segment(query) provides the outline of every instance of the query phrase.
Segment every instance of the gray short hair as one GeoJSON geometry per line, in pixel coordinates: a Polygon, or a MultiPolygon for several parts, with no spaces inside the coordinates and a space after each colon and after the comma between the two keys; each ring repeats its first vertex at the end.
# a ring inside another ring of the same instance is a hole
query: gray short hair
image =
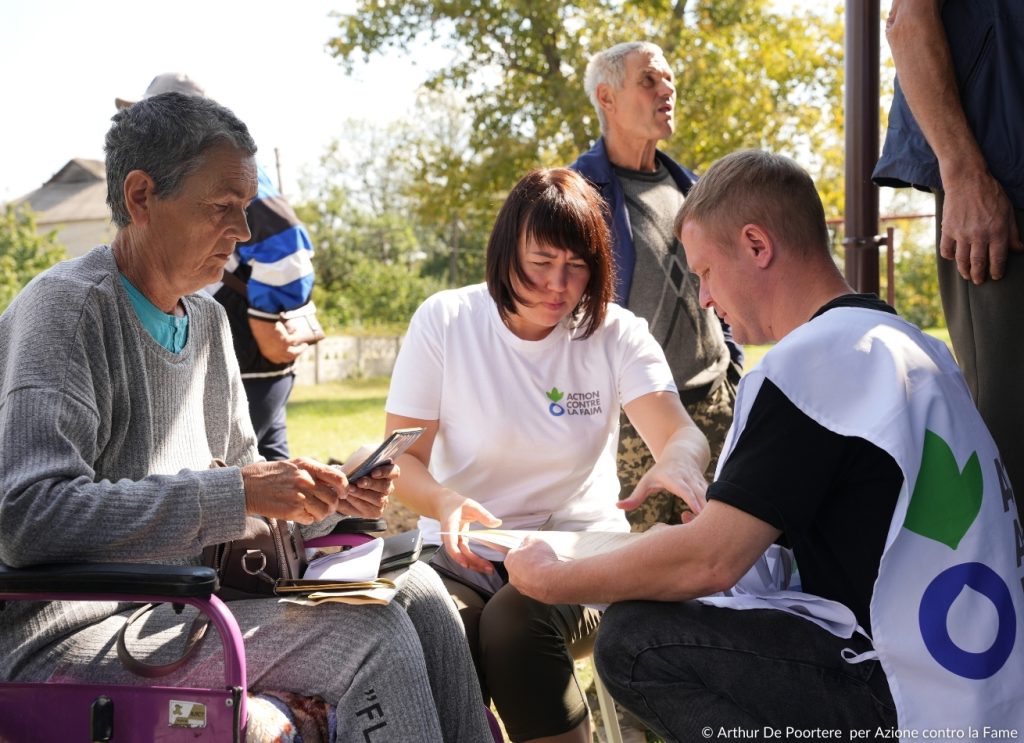
{"type": "Polygon", "coordinates": [[[606,131],[606,120],[597,98],[598,85],[605,84],[617,89],[623,86],[625,75],[626,57],[633,52],[645,52],[665,59],[664,51],[655,43],[643,41],[634,41],[621,43],[593,55],[588,62],[584,78],[584,89],[596,111],[602,133],[606,131]]]}
{"type": "Polygon", "coordinates": [[[209,99],[175,93],[166,93],[142,100],[115,114],[105,140],[107,191],[107,202],[111,209],[113,222],[120,230],[132,222],[125,202],[123,188],[125,179],[132,170],[142,170],[155,181],[155,194],[162,198],[173,196],[180,188],[184,179],[202,165],[209,148],[226,142],[249,157],[255,155],[257,148],[245,125],[229,110],[209,99]]]}

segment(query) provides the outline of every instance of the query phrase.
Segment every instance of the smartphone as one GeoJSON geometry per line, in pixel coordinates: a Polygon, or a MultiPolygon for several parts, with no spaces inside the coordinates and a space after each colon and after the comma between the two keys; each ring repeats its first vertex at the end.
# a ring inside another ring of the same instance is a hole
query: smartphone
{"type": "Polygon", "coordinates": [[[365,459],[356,466],[348,476],[349,483],[353,483],[359,479],[368,476],[375,468],[392,463],[395,459],[407,450],[423,432],[426,428],[420,427],[397,429],[390,434],[384,442],[365,459]]]}
{"type": "Polygon", "coordinates": [[[415,529],[384,538],[382,555],[380,562],[380,572],[384,572],[409,565],[416,561],[419,557],[422,549],[422,539],[419,529],[415,529]]]}

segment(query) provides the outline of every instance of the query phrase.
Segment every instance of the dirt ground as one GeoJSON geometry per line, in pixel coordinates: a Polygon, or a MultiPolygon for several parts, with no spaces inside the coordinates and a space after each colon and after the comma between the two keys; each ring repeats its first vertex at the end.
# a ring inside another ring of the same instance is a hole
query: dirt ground
{"type": "Polygon", "coordinates": [[[405,506],[392,498],[387,509],[385,510],[384,517],[387,521],[388,527],[386,534],[391,535],[405,532],[416,528],[418,519],[418,515],[414,513],[405,506]]]}

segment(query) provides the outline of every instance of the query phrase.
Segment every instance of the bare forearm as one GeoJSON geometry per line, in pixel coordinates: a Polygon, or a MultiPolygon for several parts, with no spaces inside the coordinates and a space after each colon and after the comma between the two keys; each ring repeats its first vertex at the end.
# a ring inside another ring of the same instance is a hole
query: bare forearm
{"type": "Polygon", "coordinates": [[[987,173],[987,167],[963,110],[951,55],[937,0],[895,0],[887,23],[886,34],[893,56],[901,87],[915,119],[938,158],[944,188],[951,179],[973,177],[980,173],[987,173]]]}
{"type": "Polygon", "coordinates": [[[442,510],[445,500],[455,494],[436,481],[427,468],[415,455],[405,454],[397,459],[402,473],[396,485],[395,496],[404,504],[417,513],[438,520],[442,519],[442,510]]]}
{"type": "MultiPolygon", "coordinates": [[[[1009,250],[1024,250],[1019,237],[1012,206],[1001,184],[994,179],[966,118],[961,102],[950,51],[937,0],[895,0],[887,30],[901,86],[914,116],[938,160],[941,184],[945,197],[938,251],[943,258],[954,261],[961,276],[977,285],[989,279],[1000,280],[1007,269],[1009,250]]],[[[1004,122],[993,121],[989,125],[998,126],[1004,122]]]]}
{"type": "Polygon", "coordinates": [[[669,392],[644,396],[624,406],[626,413],[651,450],[656,463],[639,481],[630,496],[618,503],[619,507],[628,510],[636,508],[653,492],[666,490],[684,499],[694,514],[702,511],[707,483],[704,475],[710,460],[710,450],[705,436],[689,417],[676,394],[669,392]]]}
{"type": "Polygon", "coordinates": [[[399,460],[403,473],[400,482],[399,497],[414,510],[423,515],[437,520],[441,528],[441,542],[448,554],[461,566],[469,569],[487,573],[493,572],[493,568],[489,562],[474,554],[462,533],[470,523],[477,522],[493,529],[502,523],[477,502],[441,485],[433,478],[424,462],[415,453],[404,454],[399,460]]]}
{"type": "Polygon", "coordinates": [[[552,573],[548,591],[543,600],[550,603],[591,603],[602,604],[641,599],[667,601],[685,600],[713,593],[729,587],[728,579],[713,562],[702,557],[700,550],[690,549],[683,530],[690,529],[689,524],[656,529],[616,552],[580,560],[559,563],[552,573]]]}
{"type": "Polygon", "coordinates": [[[308,346],[304,343],[299,343],[289,334],[284,323],[279,320],[269,320],[250,317],[248,322],[254,339],[261,354],[269,360],[275,363],[288,363],[297,359],[308,346]]]}
{"type": "Polygon", "coordinates": [[[677,430],[668,440],[659,452],[652,452],[656,462],[665,459],[674,459],[691,462],[701,471],[706,470],[710,462],[710,449],[706,436],[694,425],[688,425],[677,430]]]}
{"type": "Polygon", "coordinates": [[[608,603],[639,599],[674,601],[708,595],[732,587],[779,536],[779,530],[741,510],[713,500],[696,519],[687,524],[653,529],[620,549],[598,556],[570,562],[559,562],[550,548],[541,542],[533,542],[509,553],[505,561],[511,583],[524,594],[547,603],[608,603]]]}

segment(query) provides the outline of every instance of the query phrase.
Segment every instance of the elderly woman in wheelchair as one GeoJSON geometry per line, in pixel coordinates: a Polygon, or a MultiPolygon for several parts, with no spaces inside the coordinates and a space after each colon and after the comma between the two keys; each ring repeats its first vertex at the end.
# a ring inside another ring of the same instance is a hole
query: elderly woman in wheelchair
{"type": "MultiPolygon", "coordinates": [[[[352,484],[337,470],[304,457],[275,463],[260,461],[225,316],[215,301],[198,290],[218,280],[236,244],[250,239],[245,212],[257,189],[254,144],[243,122],[211,100],[165,93],[118,112],[106,137],[107,194],[117,232],[112,244],[53,267],[26,287],[0,319],[0,562],[17,569],[54,563],[148,563],[195,566],[204,547],[241,537],[248,515],[295,521],[311,535],[327,533],[342,515],[378,518],[399,472],[386,466],[352,484]]],[[[244,638],[249,688],[322,699],[340,741],[489,741],[484,709],[458,616],[433,571],[413,566],[395,600],[386,606],[291,606],[270,598],[233,602],[230,608],[244,638]]],[[[83,580],[80,597],[121,585],[120,596],[107,601],[8,601],[0,615],[0,682],[145,684],[118,659],[114,641],[125,622],[124,594],[193,603],[196,597],[107,572],[95,565],[101,576],[83,580]]],[[[177,657],[195,611],[165,603],[131,626],[126,639],[133,655],[155,665],[177,657]]],[[[220,644],[209,637],[183,665],[160,680],[165,686],[224,687],[220,644]]],[[[186,566],[183,581],[208,581],[209,576],[186,566]]],[[[220,635],[231,631],[215,620],[220,635]]],[[[202,597],[212,585],[193,590],[202,597]]]]}

